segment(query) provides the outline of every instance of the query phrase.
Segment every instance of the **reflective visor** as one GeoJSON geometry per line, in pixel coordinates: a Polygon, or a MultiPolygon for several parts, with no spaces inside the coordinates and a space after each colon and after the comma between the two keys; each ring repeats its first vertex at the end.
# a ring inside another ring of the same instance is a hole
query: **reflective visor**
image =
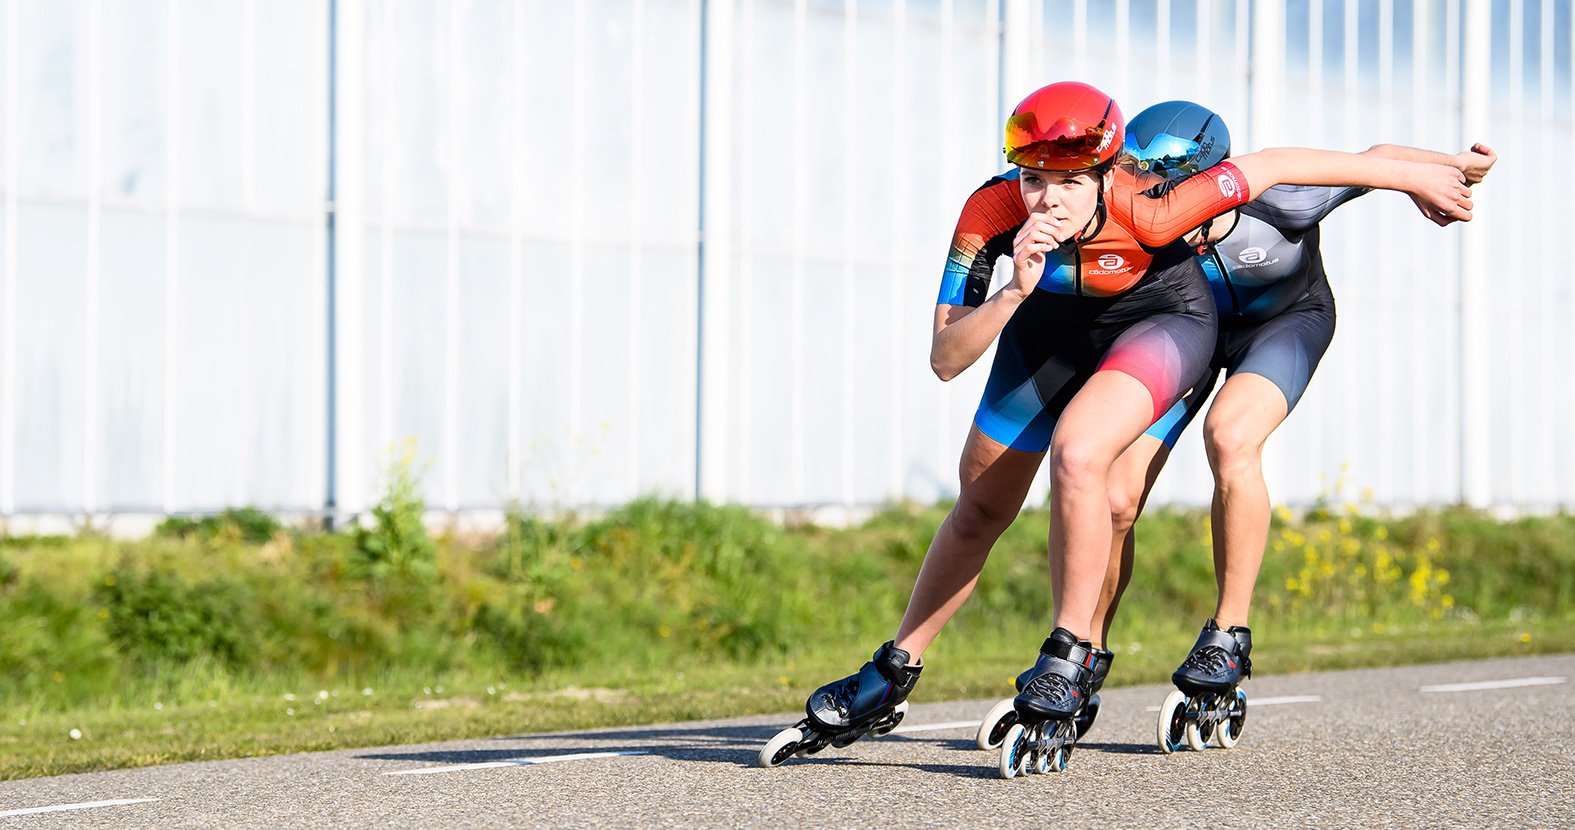
{"type": "Polygon", "coordinates": [[[1139,147],[1133,135],[1128,133],[1123,152],[1139,170],[1160,175],[1168,179],[1180,178],[1198,173],[1199,142],[1182,138],[1166,133],[1161,133],[1153,137],[1147,147],[1139,147]]]}
{"type": "Polygon", "coordinates": [[[1062,118],[1045,127],[1040,128],[1035,112],[1026,112],[1009,117],[1004,135],[1008,161],[1025,166],[1054,170],[1084,169],[1096,165],[1100,160],[1102,150],[1108,148],[1110,137],[1102,126],[1086,124],[1070,118],[1062,118]]]}

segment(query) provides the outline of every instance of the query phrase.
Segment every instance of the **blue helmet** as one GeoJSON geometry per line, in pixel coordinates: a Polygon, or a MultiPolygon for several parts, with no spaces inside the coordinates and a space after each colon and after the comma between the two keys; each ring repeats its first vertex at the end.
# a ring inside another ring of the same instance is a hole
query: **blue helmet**
{"type": "Polygon", "coordinates": [[[1230,138],[1227,126],[1219,115],[1200,105],[1185,101],[1171,101],[1149,106],[1128,123],[1120,161],[1139,172],[1157,175],[1169,180],[1180,180],[1213,166],[1229,156],[1230,138]]]}

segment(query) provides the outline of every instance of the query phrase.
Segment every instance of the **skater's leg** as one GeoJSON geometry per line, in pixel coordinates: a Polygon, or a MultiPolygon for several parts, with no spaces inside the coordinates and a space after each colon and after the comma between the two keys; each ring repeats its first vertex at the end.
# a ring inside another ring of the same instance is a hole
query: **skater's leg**
{"type": "Polygon", "coordinates": [[[1160,439],[1145,433],[1122,453],[1111,468],[1108,486],[1110,512],[1113,536],[1110,557],[1101,593],[1095,611],[1091,640],[1096,647],[1104,647],[1122,595],[1131,578],[1135,547],[1133,528],[1157,477],[1168,459],[1170,448],[1160,439]]]}
{"type": "Polygon", "coordinates": [[[1204,443],[1216,483],[1211,512],[1215,571],[1219,594],[1214,620],[1222,628],[1247,625],[1252,594],[1267,542],[1271,513],[1269,497],[1262,470],[1262,451],[1267,438],[1289,413],[1286,398],[1276,384],[1258,374],[1242,373],[1229,377],[1211,407],[1204,424],[1204,443]]]}
{"type": "Polygon", "coordinates": [[[1044,453],[1013,450],[985,435],[975,426],[970,428],[960,463],[961,490],[956,504],[942,523],[930,545],[895,639],[896,647],[907,651],[916,662],[971,593],[993,544],[1018,515],[1044,453]]]}
{"type": "Polygon", "coordinates": [[[1049,555],[1054,602],[1054,624],[1085,641],[1093,630],[1092,622],[1109,562],[1113,536],[1109,508],[1109,480],[1113,463],[1152,423],[1154,402],[1146,385],[1126,372],[1109,370],[1096,372],[1068,404],[1057,425],[1051,448],[1051,521],[1049,555]]]}

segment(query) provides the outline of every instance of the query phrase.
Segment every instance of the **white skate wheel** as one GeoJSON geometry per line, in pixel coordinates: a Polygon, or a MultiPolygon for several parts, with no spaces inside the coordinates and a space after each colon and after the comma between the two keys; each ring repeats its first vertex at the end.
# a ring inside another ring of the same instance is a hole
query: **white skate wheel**
{"type": "Polygon", "coordinates": [[[760,752],[757,758],[757,765],[763,768],[769,768],[778,766],[793,755],[804,736],[801,730],[796,727],[789,727],[779,732],[769,740],[760,752]]]}
{"type": "Polygon", "coordinates": [[[1007,731],[1001,743],[998,770],[1001,778],[1010,779],[1023,773],[1025,769],[1027,736],[1024,727],[1020,724],[1013,724],[1007,731]]]}
{"type": "Polygon", "coordinates": [[[1208,738],[1197,720],[1188,720],[1185,729],[1185,740],[1188,747],[1195,751],[1203,751],[1207,746],[1208,738]]]}
{"type": "Polygon", "coordinates": [[[1179,690],[1172,690],[1165,699],[1159,711],[1156,734],[1158,746],[1163,754],[1170,754],[1181,747],[1186,739],[1186,695],[1179,690]]]}
{"type": "Polygon", "coordinates": [[[981,750],[994,750],[1000,747],[1007,729],[1018,721],[1012,699],[1008,698],[997,702],[983,718],[976,735],[976,747],[981,750]]]}
{"type": "Polygon", "coordinates": [[[1246,718],[1247,698],[1243,690],[1237,688],[1235,702],[1231,709],[1232,714],[1216,728],[1216,740],[1223,749],[1231,749],[1239,742],[1246,718]]]}

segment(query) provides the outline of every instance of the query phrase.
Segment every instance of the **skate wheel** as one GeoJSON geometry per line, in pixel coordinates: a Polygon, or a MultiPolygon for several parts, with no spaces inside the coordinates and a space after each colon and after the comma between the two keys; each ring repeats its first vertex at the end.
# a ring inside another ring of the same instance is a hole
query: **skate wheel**
{"type": "Polygon", "coordinates": [[[757,765],[763,768],[770,768],[778,766],[795,753],[804,737],[802,731],[796,727],[789,727],[779,732],[769,740],[760,752],[757,758],[757,765]]]}
{"type": "Polygon", "coordinates": [[[976,737],[976,746],[981,750],[994,750],[1000,747],[1006,733],[1011,726],[1017,723],[1018,718],[1013,705],[1013,700],[1009,698],[997,702],[984,717],[980,724],[976,737]]]}
{"type": "Polygon", "coordinates": [[[1220,746],[1225,749],[1231,749],[1238,743],[1245,723],[1247,711],[1247,697],[1243,690],[1237,688],[1234,703],[1231,708],[1229,717],[1224,721],[1220,723],[1216,731],[1217,741],[1220,746]]]}
{"type": "Polygon", "coordinates": [[[1179,690],[1172,690],[1165,699],[1160,709],[1157,724],[1157,743],[1162,753],[1169,754],[1179,749],[1186,740],[1186,695],[1179,690]]]}
{"type": "Polygon", "coordinates": [[[882,737],[891,733],[903,720],[909,709],[908,701],[904,701],[895,707],[893,711],[880,721],[876,727],[871,729],[869,734],[874,737],[882,737]]]}
{"type": "Polygon", "coordinates": [[[1185,741],[1188,747],[1195,751],[1202,751],[1206,748],[1209,738],[1209,732],[1207,727],[1202,726],[1195,720],[1189,720],[1185,727],[1185,741]]]}
{"type": "Polygon", "coordinates": [[[1061,746],[1050,752],[1048,756],[1046,765],[1049,771],[1058,773],[1063,772],[1067,769],[1069,758],[1069,749],[1065,746],[1061,746]]]}
{"type": "Polygon", "coordinates": [[[1032,729],[1034,748],[1029,752],[1028,769],[1032,774],[1045,774],[1050,771],[1052,762],[1051,758],[1052,752],[1045,748],[1047,726],[1042,724],[1032,729]]]}
{"type": "Polygon", "coordinates": [[[1001,744],[998,770],[1001,777],[1005,779],[1011,779],[1025,772],[1027,747],[1028,740],[1026,731],[1021,724],[1014,723],[1007,731],[1001,744]]]}

